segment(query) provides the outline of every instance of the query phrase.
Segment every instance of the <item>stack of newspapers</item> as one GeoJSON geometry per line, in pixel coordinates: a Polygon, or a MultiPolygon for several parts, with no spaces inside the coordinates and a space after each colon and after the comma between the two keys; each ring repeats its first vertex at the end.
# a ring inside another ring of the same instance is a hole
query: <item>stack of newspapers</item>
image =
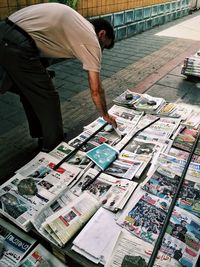
{"type": "MultiPolygon", "coordinates": [[[[101,263],[108,267],[115,267],[126,266],[127,262],[132,262],[137,254],[147,263],[160,233],[170,205],[176,192],[183,171],[195,140],[199,133],[199,108],[194,109],[188,105],[180,103],[167,103],[164,99],[136,93],[127,90],[114,100],[114,104],[109,111],[116,119],[118,127],[116,129],[109,125],[100,117],[85,126],[80,134],[68,142],[62,142],[49,153],[41,152],[21,168],[6,182],[0,186],[0,213],[10,220],[26,232],[33,228],[45,239],[60,249],[64,247],[76,235],[73,241],[73,249],[95,263],[101,263]]],[[[200,184],[198,180],[200,176],[200,148],[199,141],[188,169],[180,194],[173,212],[156,261],[157,266],[181,266],[192,267],[196,264],[200,251],[200,210],[200,184]]],[[[30,259],[34,256],[29,255],[30,259]]]]}
{"type": "Polygon", "coordinates": [[[193,76],[200,77],[200,49],[198,52],[193,55],[189,57],[186,57],[184,61],[184,65],[183,65],[181,73],[187,76],[193,76]]]}

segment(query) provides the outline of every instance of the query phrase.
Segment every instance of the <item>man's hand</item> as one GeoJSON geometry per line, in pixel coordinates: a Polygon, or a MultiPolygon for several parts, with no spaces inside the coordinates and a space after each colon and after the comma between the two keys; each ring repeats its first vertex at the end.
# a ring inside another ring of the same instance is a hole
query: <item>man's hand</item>
{"type": "Polygon", "coordinates": [[[110,124],[113,124],[111,125],[115,128],[117,128],[117,124],[114,116],[108,114],[104,116],[103,115],[103,119],[106,121],[110,124]]]}
{"type": "Polygon", "coordinates": [[[106,121],[110,124],[115,128],[117,128],[117,124],[114,116],[111,115],[107,113],[106,101],[105,96],[104,90],[101,83],[100,77],[98,72],[88,71],[88,77],[90,88],[92,99],[99,113],[103,118],[106,121]]]}

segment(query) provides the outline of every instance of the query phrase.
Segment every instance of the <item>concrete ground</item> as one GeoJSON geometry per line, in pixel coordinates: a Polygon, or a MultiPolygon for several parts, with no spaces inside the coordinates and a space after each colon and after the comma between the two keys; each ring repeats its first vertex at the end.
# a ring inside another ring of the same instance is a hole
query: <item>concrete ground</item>
{"type": "MultiPolygon", "coordinates": [[[[199,25],[190,21],[200,21],[200,11],[195,11],[192,14],[174,21],[121,41],[118,41],[112,50],[104,52],[101,75],[107,98],[107,103],[110,108],[113,99],[127,89],[142,93],[146,92],[151,95],[164,97],[168,101],[175,101],[177,100],[194,105],[200,105],[200,89],[198,80],[188,81],[181,73],[181,66],[185,57],[193,54],[200,49],[200,39],[191,37],[191,31],[193,31],[193,36],[199,34],[199,25]],[[183,35],[172,34],[172,26],[176,26],[180,27],[180,22],[183,30],[187,33],[189,24],[189,35],[181,34],[183,35]],[[168,30],[166,35],[164,30],[168,30]]],[[[15,170],[22,166],[26,163],[38,153],[37,142],[29,136],[25,115],[18,97],[9,93],[0,96],[0,147],[1,151],[0,156],[0,177],[1,183],[13,175],[15,170]]],[[[75,60],[69,60],[52,66],[56,73],[55,85],[60,95],[65,133],[68,132],[68,139],[70,139],[78,134],[82,131],[83,126],[94,120],[98,115],[90,97],[87,80],[87,73],[84,72],[80,63],[75,60]]]]}

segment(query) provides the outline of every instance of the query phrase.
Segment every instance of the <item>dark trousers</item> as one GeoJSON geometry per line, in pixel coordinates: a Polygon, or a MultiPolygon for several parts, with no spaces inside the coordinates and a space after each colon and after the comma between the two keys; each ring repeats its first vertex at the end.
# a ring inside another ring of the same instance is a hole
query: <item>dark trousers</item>
{"type": "Polygon", "coordinates": [[[34,42],[31,38],[28,38],[22,33],[10,25],[4,22],[0,22],[0,65],[3,70],[2,76],[3,80],[2,86],[0,89],[4,92],[8,90],[19,95],[22,103],[29,123],[30,135],[33,137],[43,137],[44,139],[43,147],[46,149],[52,149],[63,140],[63,128],[59,96],[46,69],[42,63],[37,49],[34,42]]]}

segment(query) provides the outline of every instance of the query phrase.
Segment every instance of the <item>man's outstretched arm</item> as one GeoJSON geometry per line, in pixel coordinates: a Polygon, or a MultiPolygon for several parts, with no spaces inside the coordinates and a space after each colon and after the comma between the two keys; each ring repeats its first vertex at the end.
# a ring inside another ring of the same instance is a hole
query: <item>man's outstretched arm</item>
{"type": "Polygon", "coordinates": [[[110,124],[112,124],[116,129],[117,125],[115,119],[113,116],[108,114],[106,103],[105,94],[104,89],[103,89],[99,73],[97,72],[92,71],[88,71],[88,78],[90,89],[92,99],[99,113],[103,118],[106,121],[110,124]]]}

